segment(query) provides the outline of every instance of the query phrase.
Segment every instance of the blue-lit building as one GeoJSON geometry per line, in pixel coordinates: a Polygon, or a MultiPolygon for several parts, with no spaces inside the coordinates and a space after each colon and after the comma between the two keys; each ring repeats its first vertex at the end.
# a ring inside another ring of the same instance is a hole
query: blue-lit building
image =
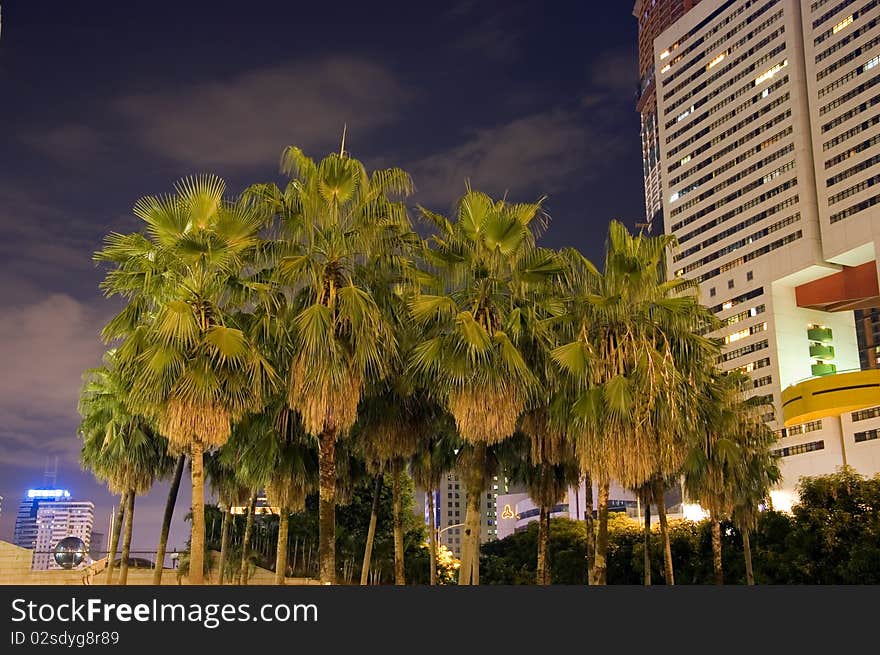
{"type": "Polygon", "coordinates": [[[17,546],[33,550],[36,546],[38,530],[37,516],[40,506],[59,501],[70,499],[70,491],[63,489],[28,489],[19,506],[14,530],[13,543],[17,546]]]}

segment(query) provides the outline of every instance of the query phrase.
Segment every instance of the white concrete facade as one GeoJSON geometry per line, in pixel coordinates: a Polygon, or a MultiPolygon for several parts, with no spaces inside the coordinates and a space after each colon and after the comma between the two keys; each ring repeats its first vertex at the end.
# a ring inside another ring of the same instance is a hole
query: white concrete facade
{"type": "Polygon", "coordinates": [[[856,442],[849,413],[812,422],[809,430],[794,425],[783,430],[782,390],[814,374],[816,364],[807,331],[812,326],[830,328],[833,334],[833,362],[838,372],[860,367],[853,312],[826,312],[797,306],[795,287],[874,259],[874,245],[880,224],[880,67],[872,59],[880,54],[880,0],[737,0],[700,3],[654,41],[661,171],[666,229],[678,238],[679,246],[670,256],[670,273],[698,280],[701,298],[725,324],[718,334],[726,343],[721,365],[725,370],[740,369],[752,377],[755,395],[765,396],[775,409],[764,417],[778,433],[784,479],[778,497],[790,498],[800,476],[832,472],[845,461],[864,474],[879,472],[880,440],[856,442]],[[830,167],[826,163],[852,146],[846,140],[823,150],[823,143],[869,119],[873,122],[852,139],[854,143],[877,137],[865,150],[830,167]],[[818,81],[817,56],[830,48],[818,68],[822,69],[870,43],[870,47],[818,81]],[[836,185],[826,186],[827,179],[860,162],[872,161],[836,185]],[[843,188],[875,180],[863,190],[831,198],[843,188]],[[853,110],[877,96],[877,105],[858,113],[853,110]],[[863,212],[841,212],[867,199],[863,212]],[[864,33],[842,45],[843,39],[864,27],[864,33]],[[878,79],[877,86],[862,88],[867,79],[878,79]],[[867,66],[868,73],[855,75],[851,71],[867,66]]]}
{"type": "Polygon", "coordinates": [[[56,564],[52,553],[58,542],[69,536],[77,537],[83,541],[87,553],[90,549],[92,529],[94,522],[94,503],[87,501],[58,500],[54,502],[41,504],[37,512],[37,535],[33,561],[33,570],[49,570],[62,568],[56,564]]]}

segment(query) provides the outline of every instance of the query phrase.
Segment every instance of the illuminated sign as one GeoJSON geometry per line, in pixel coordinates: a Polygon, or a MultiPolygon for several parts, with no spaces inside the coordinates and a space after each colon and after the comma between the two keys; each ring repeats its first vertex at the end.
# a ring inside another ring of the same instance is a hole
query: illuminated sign
{"type": "Polygon", "coordinates": [[[505,505],[501,514],[501,519],[509,519],[518,518],[511,508],[510,504],[505,504],[505,505]]]}
{"type": "Polygon", "coordinates": [[[29,489],[26,496],[31,499],[48,499],[69,498],[71,493],[67,490],[57,489],[29,489]]]}

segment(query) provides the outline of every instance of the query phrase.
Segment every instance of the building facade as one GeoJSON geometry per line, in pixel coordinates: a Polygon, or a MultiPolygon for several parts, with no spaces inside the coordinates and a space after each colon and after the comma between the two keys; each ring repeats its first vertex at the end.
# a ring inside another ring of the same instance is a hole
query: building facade
{"type": "Polygon", "coordinates": [[[70,491],[63,489],[53,489],[43,488],[41,489],[30,489],[26,492],[19,505],[14,528],[13,544],[20,547],[34,550],[36,546],[38,529],[37,518],[39,507],[44,504],[70,499],[70,491]]]}
{"type": "Polygon", "coordinates": [[[657,121],[657,110],[653,43],[658,35],[678,20],[701,0],[637,0],[632,11],[638,22],[639,84],[636,96],[636,108],[640,115],[644,183],[645,187],[646,223],[649,231],[663,229],[661,175],[659,161],[659,133],[657,121]]]}
{"type": "Polygon", "coordinates": [[[58,542],[70,535],[83,540],[87,553],[90,549],[94,519],[94,504],[89,501],[78,501],[63,499],[54,502],[44,503],[39,506],[36,519],[37,527],[36,547],[34,552],[32,569],[37,570],[61,569],[54,561],[53,551],[58,542]]]}
{"type": "MultiPolygon", "coordinates": [[[[446,476],[444,484],[435,492],[435,524],[438,535],[438,543],[449,548],[456,557],[460,557],[466,511],[466,491],[462,479],[455,473],[451,473],[446,476]]],[[[493,476],[481,500],[481,543],[498,539],[498,518],[496,510],[496,500],[499,494],[509,493],[510,488],[504,474],[493,476]]],[[[428,503],[425,503],[425,511],[428,512],[428,503]]],[[[428,524],[427,513],[425,519],[428,524]]]]}
{"type": "Polygon", "coordinates": [[[698,280],[701,298],[723,322],[719,335],[726,345],[719,365],[746,373],[752,378],[752,394],[762,396],[770,407],[763,418],[777,431],[784,479],[773,500],[782,508],[790,506],[799,477],[830,472],[845,463],[868,475],[880,471],[880,443],[870,430],[880,429],[880,419],[869,415],[880,402],[880,378],[877,371],[861,371],[859,347],[853,310],[880,306],[874,242],[880,223],[880,115],[880,29],[880,2],[873,0],[730,0],[700,3],[655,39],[653,48],[660,150],[661,189],[666,231],[677,236],[678,248],[670,254],[670,274],[698,280]]]}

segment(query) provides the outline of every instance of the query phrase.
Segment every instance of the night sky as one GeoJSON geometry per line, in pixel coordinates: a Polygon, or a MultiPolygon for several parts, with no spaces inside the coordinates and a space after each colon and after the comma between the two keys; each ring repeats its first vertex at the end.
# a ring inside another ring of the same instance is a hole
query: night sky
{"type": "MultiPolygon", "coordinates": [[[[544,245],[574,245],[598,263],[608,221],[615,217],[632,226],[644,216],[638,116],[633,106],[637,77],[637,29],[630,0],[599,2],[290,2],[98,1],[8,0],[2,3],[0,46],[0,188],[0,434],[0,539],[11,540],[17,505],[25,488],[41,484],[46,455],[59,457],[58,485],[96,504],[96,530],[105,532],[113,501],[104,488],[79,469],[76,403],[83,370],[100,363],[99,328],[119,306],[103,298],[97,286],[104,273],[90,260],[106,232],[137,229],[130,209],[140,196],[165,192],[182,176],[210,171],[225,178],[232,193],[255,181],[277,180],[280,149],[292,143],[317,158],[338,147],[343,124],[348,124],[346,150],[372,168],[396,164],[411,172],[418,192],[412,202],[447,212],[469,178],[475,188],[520,201],[545,195],[552,220],[544,245]]],[[[155,549],[167,485],[159,485],[137,505],[133,549],[155,549]]],[[[189,485],[183,484],[172,531],[170,546],[184,547],[189,485]]]]}

